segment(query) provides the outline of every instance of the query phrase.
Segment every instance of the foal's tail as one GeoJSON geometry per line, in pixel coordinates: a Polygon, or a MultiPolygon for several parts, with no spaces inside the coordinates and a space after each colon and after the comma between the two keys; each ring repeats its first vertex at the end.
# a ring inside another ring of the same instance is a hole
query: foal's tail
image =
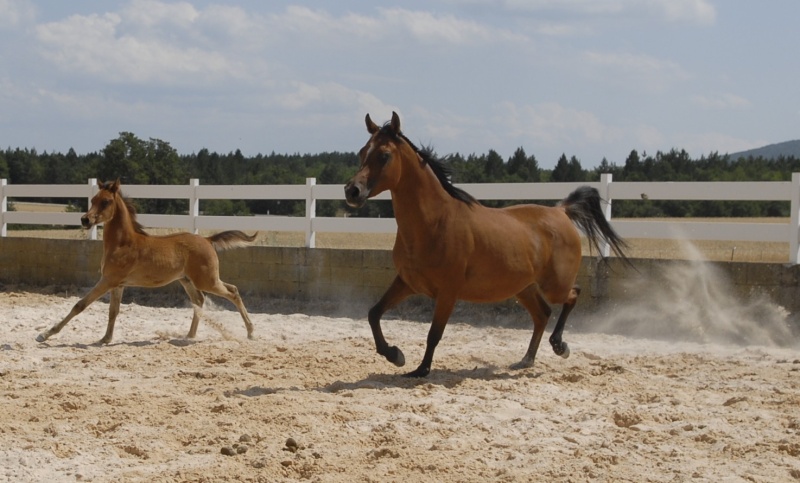
{"type": "Polygon", "coordinates": [[[624,252],[628,245],[613,229],[606,219],[602,211],[600,202],[601,198],[597,189],[587,186],[581,186],[559,203],[564,208],[567,215],[584,233],[590,242],[590,246],[594,246],[602,257],[602,251],[600,245],[601,240],[608,244],[616,255],[629,264],[631,263],[624,252]]]}
{"type": "Polygon", "coordinates": [[[231,230],[218,233],[207,238],[207,239],[217,251],[225,250],[233,248],[242,247],[251,244],[256,238],[259,232],[257,232],[250,236],[238,230],[231,230]]]}

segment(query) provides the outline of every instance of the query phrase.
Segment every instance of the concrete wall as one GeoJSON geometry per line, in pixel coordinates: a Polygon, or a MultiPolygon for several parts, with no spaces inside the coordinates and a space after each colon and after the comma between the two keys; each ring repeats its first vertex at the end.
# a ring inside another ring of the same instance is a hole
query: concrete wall
{"type": "MultiPolygon", "coordinates": [[[[267,307],[279,300],[319,307],[323,301],[329,308],[335,305],[339,313],[364,317],[368,308],[378,300],[395,275],[390,252],[382,250],[346,250],[275,247],[249,247],[220,252],[221,278],[238,286],[249,308],[267,307]]],[[[662,295],[665,284],[676,283],[675,277],[694,278],[712,275],[706,283],[727,285],[727,289],[743,300],[759,295],[766,296],[793,314],[800,314],[800,266],[761,263],[672,261],[668,260],[633,260],[637,270],[631,270],[614,258],[607,263],[586,257],[583,262],[578,280],[582,293],[574,314],[589,313],[609,304],[662,295]]],[[[98,281],[102,247],[101,241],[24,238],[0,238],[0,282],[5,290],[19,286],[48,287],[70,287],[80,293],[98,281]]],[[[148,294],[156,291],[181,305],[186,302],[179,284],[175,283],[161,289],[147,289],[148,294]]],[[[495,311],[521,310],[512,301],[488,306],[495,311]]],[[[143,292],[127,289],[126,298],[143,292]]],[[[428,300],[413,302],[427,309],[428,300]]],[[[423,318],[431,317],[428,311],[423,318]]]]}

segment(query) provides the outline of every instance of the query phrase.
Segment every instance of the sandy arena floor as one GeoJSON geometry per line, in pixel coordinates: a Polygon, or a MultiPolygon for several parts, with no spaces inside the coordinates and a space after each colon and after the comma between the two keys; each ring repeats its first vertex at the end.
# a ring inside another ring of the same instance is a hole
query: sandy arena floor
{"type": "MultiPolygon", "coordinates": [[[[566,333],[573,355],[564,361],[544,345],[533,370],[511,371],[507,367],[521,358],[530,336],[529,330],[450,324],[437,351],[433,371],[427,379],[411,380],[375,353],[367,321],[296,314],[252,313],[258,339],[248,341],[239,314],[222,305],[208,308],[196,341],[183,339],[191,318],[191,308],[162,308],[123,303],[113,344],[103,347],[92,345],[105,331],[108,303],[97,302],[46,343],[36,343],[35,335],[62,318],[79,298],[24,292],[0,292],[0,315],[4,328],[0,352],[0,481],[176,482],[180,481],[461,482],[509,481],[750,482],[800,481],[800,346],[795,342],[783,347],[701,344],[588,333],[566,333]]],[[[406,352],[408,370],[415,368],[422,355],[428,324],[386,319],[383,333],[406,352]]]]}

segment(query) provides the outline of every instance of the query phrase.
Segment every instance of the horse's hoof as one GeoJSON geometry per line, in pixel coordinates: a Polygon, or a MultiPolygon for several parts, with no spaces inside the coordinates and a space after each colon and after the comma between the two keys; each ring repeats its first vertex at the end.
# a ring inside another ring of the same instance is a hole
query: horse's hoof
{"type": "Polygon", "coordinates": [[[409,378],[422,378],[428,376],[430,369],[421,366],[415,370],[405,374],[402,376],[409,378]]]}
{"type": "Polygon", "coordinates": [[[559,354],[562,358],[567,359],[570,355],[570,350],[568,345],[565,341],[562,344],[562,350],[560,354],[559,354]]]}
{"type": "Polygon", "coordinates": [[[37,335],[36,340],[36,341],[41,343],[46,341],[47,337],[43,334],[45,333],[41,333],[37,335]]]}
{"type": "Polygon", "coordinates": [[[510,368],[512,370],[518,370],[525,369],[529,368],[533,366],[533,363],[525,360],[521,361],[511,365],[510,368]]]}
{"type": "Polygon", "coordinates": [[[400,349],[393,345],[390,349],[390,356],[387,356],[387,359],[398,367],[403,367],[405,364],[405,359],[404,355],[400,349]]]}

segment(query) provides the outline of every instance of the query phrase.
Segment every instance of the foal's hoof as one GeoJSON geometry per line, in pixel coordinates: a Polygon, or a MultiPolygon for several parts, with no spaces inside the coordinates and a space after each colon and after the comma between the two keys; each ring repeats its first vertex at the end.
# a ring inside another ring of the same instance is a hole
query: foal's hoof
{"type": "Polygon", "coordinates": [[[405,359],[404,355],[400,349],[395,346],[389,347],[389,351],[386,356],[387,360],[394,364],[398,367],[403,367],[405,364],[405,359]]]}
{"type": "Polygon", "coordinates": [[[47,339],[47,338],[44,333],[37,334],[36,341],[41,343],[46,341],[47,339]]]}
{"type": "Polygon", "coordinates": [[[567,359],[570,355],[570,350],[568,345],[566,342],[562,342],[559,348],[554,347],[554,352],[558,355],[565,359],[567,359]]]}

